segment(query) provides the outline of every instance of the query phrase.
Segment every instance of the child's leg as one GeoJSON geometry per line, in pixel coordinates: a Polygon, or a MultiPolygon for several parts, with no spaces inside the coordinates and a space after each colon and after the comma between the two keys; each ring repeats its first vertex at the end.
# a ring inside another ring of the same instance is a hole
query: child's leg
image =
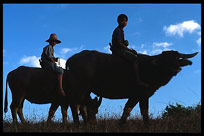
{"type": "Polygon", "coordinates": [[[136,60],[134,63],[133,61],[133,67],[135,75],[136,81],[137,84],[145,87],[146,89],[148,86],[149,85],[140,80],[139,68],[136,60]]]}

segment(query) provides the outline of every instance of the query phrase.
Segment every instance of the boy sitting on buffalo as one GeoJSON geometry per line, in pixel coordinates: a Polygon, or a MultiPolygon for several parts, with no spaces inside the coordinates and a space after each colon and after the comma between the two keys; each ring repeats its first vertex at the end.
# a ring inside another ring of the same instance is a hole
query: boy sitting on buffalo
{"type": "Polygon", "coordinates": [[[112,37],[112,46],[110,43],[112,54],[115,55],[120,56],[126,59],[132,63],[135,75],[136,80],[136,84],[144,87],[147,88],[148,86],[147,84],[141,81],[139,76],[138,61],[137,52],[135,50],[131,49],[128,48],[129,43],[128,42],[124,37],[124,33],[123,28],[127,25],[128,17],[124,14],[120,14],[117,19],[118,25],[113,32],[112,37]]]}
{"type": "Polygon", "coordinates": [[[52,71],[56,73],[57,73],[58,77],[57,75],[58,83],[58,88],[59,92],[62,96],[66,96],[66,95],[62,87],[62,82],[63,74],[64,72],[62,68],[57,66],[55,62],[57,62],[58,58],[55,58],[54,55],[54,51],[53,47],[57,44],[61,43],[61,41],[57,39],[57,38],[56,34],[51,34],[49,39],[45,41],[49,43],[49,45],[45,46],[43,49],[42,55],[41,56],[41,60],[42,62],[40,63],[41,67],[52,71]]]}

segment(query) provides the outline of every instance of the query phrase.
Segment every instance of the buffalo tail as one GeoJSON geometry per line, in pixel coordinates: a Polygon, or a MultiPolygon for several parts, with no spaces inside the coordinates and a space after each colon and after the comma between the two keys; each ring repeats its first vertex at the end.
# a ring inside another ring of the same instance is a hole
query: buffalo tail
{"type": "Polygon", "coordinates": [[[4,105],[4,112],[6,113],[8,110],[8,105],[7,92],[7,87],[8,77],[7,75],[6,84],[6,91],[4,105]]]}

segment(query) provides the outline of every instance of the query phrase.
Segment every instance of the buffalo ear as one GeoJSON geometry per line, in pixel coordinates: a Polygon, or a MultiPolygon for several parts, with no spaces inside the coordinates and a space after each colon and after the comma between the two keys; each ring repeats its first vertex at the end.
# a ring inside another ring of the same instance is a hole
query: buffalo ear
{"type": "Polygon", "coordinates": [[[156,59],[154,59],[150,62],[154,65],[158,65],[158,60],[156,59]]]}
{"type": "Polygon", "coordinates": [[[97,104],[98,108],[100,106],[102,101],[102,97],[100,96],[97,104]]]}
{"type": "Polygon", "coordinates": [[[96,96],[93,100],[95,101],[93,102],[97,102],[98,100],[96,96]]]}

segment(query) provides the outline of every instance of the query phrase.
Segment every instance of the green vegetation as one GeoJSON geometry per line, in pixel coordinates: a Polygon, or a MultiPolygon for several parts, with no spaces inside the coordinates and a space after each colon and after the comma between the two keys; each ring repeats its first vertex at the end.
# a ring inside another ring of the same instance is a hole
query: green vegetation
{"type": "MultiPolygon", "coordinates": [[[[28,121],[28,124],[24,125],[20,123],[18,125],[18,132],[46,132],[50,133],[55,132],[78,133],[83,132],[100,132],[104,133],[111,132],[128,132],[133,133],[131,132],[140,133],[201,133],[201,105],[200,103],[194,106],[191,106],[185,107],[177,103],[176,104],[175,106],[170,104],[167,106],[161,115],[154,119],[150,117],[150,124],[148,130],[147,128],[143,126],[143,120],[139,118],[135,117],[135,118],[128,119],[126,125],[124,126],[119,126],[119,121],[118,117],[106,118],[98,118],[97,120],[97,124],[90,125],[84,126],[82,122],[80,126],[81,127],[77,128],[76,128],[73,123],[74,122],[68,122],[64,127],[61,122],[60,120],[52,122],[49,126],[48,126],[45,119],[42,119],[42,121],[36,123],[34,120],[30,121],[28,121]]],[[[6,132],[13,132],[15,131],[12,125],[10,120],[3,120],[3,131],[6,132]]]]}

